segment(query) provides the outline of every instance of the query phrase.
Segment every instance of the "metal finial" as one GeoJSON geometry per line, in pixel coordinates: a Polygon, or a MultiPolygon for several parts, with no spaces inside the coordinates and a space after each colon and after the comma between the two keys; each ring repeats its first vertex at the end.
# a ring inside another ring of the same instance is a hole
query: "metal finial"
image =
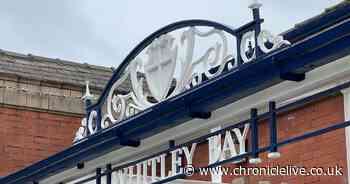
{"type": "Polygon", "coordinates": [[[85,95],[81,98],[85,101],[88,100],[92,100],[94,96],[90,93],[89,85],[89,81],[86,81],[86,86],[85,95]]]}
{"type": "Polygon", "coordinates": [[[253,0],[249,1],[251,2],[248,7],[251,9],[257,9],[261,7],[262,5],[263,4],[258,1],[260,0],[253,0]]]}

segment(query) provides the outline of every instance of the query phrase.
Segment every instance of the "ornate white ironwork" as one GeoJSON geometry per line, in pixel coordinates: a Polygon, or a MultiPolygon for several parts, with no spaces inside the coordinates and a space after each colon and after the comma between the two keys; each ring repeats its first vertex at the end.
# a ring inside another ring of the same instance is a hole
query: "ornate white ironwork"
{"type": "Polygon", "coordinates": [[[254,31],[250,31],[246,33],[242,36],[242,38],[240,47],[241,55],[242,59],[245,63],[250,61],[254,59],[256,57],[256,53],[254,49],[251,57],[248,57],[246,53],[249,49],[249,45],[247,44],[253,44],[255,45],[254,41],[255,33],[254,31]]]}
{"type": "Polygon", "coordinates": [[[112,122],[120,121],[125,118],[164,100],[178,94],[187,89],[192,85],[197,85],[202,82],[202,73],[208,78],[212,78],[220,74],[229,60],[227,53],[227,42],[226,37],[223,32],[215,29],[203,33],[194,27],[191,27],[182,33],[179,45],[187,48],[185,53],[184,58],[178,57],[178,45],[174,47],[174,42],[175,38],[169,34],[163,35],[150,44],[146,52],[148,56],[146,63],[141,58],[137,58],[130,66],[128,71],[131,81],[132,91],[126,95],[114,95],[114,91],[119,85],[114,85],[108,97],[108,106],[107,111],[112,122]],[[222,40],[222,44],[217,42],[215,46],[208,48],[204,54],[196,60],[194,60],[195,36],[206,37],[214,34],[219,35],[222,40]],[[194,72],[197,67],[207,68],[204,73],[194,72]],[[215,73],[211,73],[209,69],[219,65],[219,69],[215,73]],[[145,75],[140,78],[136,74],[143,68],[145,75]],[[178,71],[179,78],[174,77],[176,67],[179,67],[178,71]],[[120,114],[117,118],[112,115],[112,110],[120,114]],[[213,55],[212,59],[209,58],[213,55]]]}
{"type": "MultiPolygon", "coordinates": [[[[205,31],[200,30],[193,26],[186,29],[177,37],[170,33],[165,34],[157,38],[142,52],[131,62],[124,72],[123,76],[113,84],[106,99],[102,112],[101,123],[101,128],[106,128],[123,120],[158,103],[168,99],[192,87],[200,84],[204,79],[202,78],[210,79],[219,75],[226,69],[230,70],[237,66],[237,62],[236,53],[228,54],[228,43],[227,36],[224,31],[213,28],[205,31]],[[197,39],[211,37],[213,36],[217,38],[216,42],[201,54],[195,53],[197,39]],[[126,84],[130,87],[129,91],[121,92],[120,85],[126,84]]],[[[241,53],[241,57],[244,62],[249,62],[255,58],[255,52],[253,47],[259,47],[263,52],[268,53],[280,47],[284,44],[290,44],[280,36],[274,36],[267,31],[262,30],[259,35],[257,44],[254,43],[255,32],[251,31],[244,34],[242,38],[240,47],[241,53]],[[247,53],[250,50],[254,52],[249,57],[247,53]],[[268,41],[272,47],[265,46],[268,41]],[[249,44],[253,45],[249,49],[249,44]]],[[[77,133],[75,140],[78,140],[86,136],[86,128],[92,134],[97,131],[97,111],[92,111],[82,127],[84,127],[84,131],[80,128],[77,133]],[[89,125],[85,125],[87,121],[89,125]]],[[[91,96],[87,88],[87,96],[91,96]]]]}
{"type": "Polygon", "coordinates": [[[268,53],[278,48],[279,48],[284,45],[289,45],[292,43],[288,42],[290,41],[284,40],[282,36],[276,36],[274,35],[270,32],[266,30],[262,30],[259,35],[258,40],[258,45],[261,50],[265,53],[268,53]],[[267,48],[265,43],[268,42],[272,44],[272,46],[271,48],[267,48]]]}
{"type": "Polygon", "coordinates": [[[144,70],[146,81],[148,85],[150,92],[157,101],[161,101],[166,98],[169,90],[171,86],[176,65],[177,51],[177,47],[173,48],[173,43],[175,38],[167,34],[157,39],[151,44],[147,50],[148,58],[147,62],[145,62],[144,66],[144,70]]]}
{"type": "Polygon", "coordinates": [[[79,141],[80,140],[87,136],[87,122],[86,118],[83,118],[81,122],[81,128],[80,126],[76,133],[73,142],[79,141]]]}

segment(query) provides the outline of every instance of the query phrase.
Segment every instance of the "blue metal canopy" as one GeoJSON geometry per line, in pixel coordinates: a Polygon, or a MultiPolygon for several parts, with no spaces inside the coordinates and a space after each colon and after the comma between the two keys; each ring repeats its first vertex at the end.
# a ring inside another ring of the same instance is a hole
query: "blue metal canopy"
{"type": "MultiPolygon", "coordinates": [[[[98,132],[90,136],[85,140],[74,145],[61,152],[10,175],[0,179],[0,183],[13,184],[31,183],[58,173],[67,169],[75,167],[79,163],[91,160],[102,155],[120,148],[124,145],[123,141],[134,140],[141,140],[154,135],[160,132],[186,122],[194,118],[191,114],[193,112],[210,112],[216,109],[239,100],[245,97],[287,80],[297,81],[302,80],[305,73],[323,65],[330,63],[350,53],[350,4],[344,3],[338,8],[322,16],[318,17],[303,25],[285,33],[286,39],[293,41],[292,45],[262,56],[251,62],[240,66],[237,70],[229,71],[215,78],[208,80],[197,86],[174,97],[170,100],[164,101],[121,122],[115,126],[98,132]]],[[[198,21],[206,24],[210,21],[198,21]]]]}

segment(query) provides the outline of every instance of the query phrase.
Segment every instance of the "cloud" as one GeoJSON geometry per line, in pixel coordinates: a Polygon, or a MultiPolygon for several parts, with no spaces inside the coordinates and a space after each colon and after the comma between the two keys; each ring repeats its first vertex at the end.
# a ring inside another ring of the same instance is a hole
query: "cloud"
{"type": "Polygon", "coordinates": [[[48,1],[44,0],[28,1],[12,0],[3,2],[0,8],[0,15],[4,21],[4,28],[0,30],[3,37],[0,43],[0,47],[4,49],[8,48],[20,52],[30,52],[37,55],[52,57],[56,57],[76,60],[82,62],[88,60],[92,61],[97,64],[102,61],[111,59],[115,51],[108,42],[102,39],[94,30],[89,19],[80,11],[80,5],[79,1],[62,0],[60,1],[48,1]]]}
{"type": "MultiPolygon", "coordinates": [[[[143,39],[157,29],[178,20],[199,18],[212,20],[237,27],[251,20],[251,12],[247,7],[249,1],[243,1],[221,0],[217,1],[207,0],[196,1],[180,0],[175,1],[153,0],[144,1],[136,0],[113,1],[109,0],[64,0],[56,1],[38,0],[32,1],[12,0],[2,2],[0,9],[2,24],[0,31],[0,48],[23,53],[29,53],[49,57],[66,59],[100,65],[111,66],[117,66],[131,50],[143,39]]],[[[264,28],[279,33],[290,28],[295,24],[320,13],[326,8],[341,1],[339,0],[315,0],[303,1],[302,5],[297,1],[262,0],[263,4],[262,15],[265,19],[264,28]]]]}

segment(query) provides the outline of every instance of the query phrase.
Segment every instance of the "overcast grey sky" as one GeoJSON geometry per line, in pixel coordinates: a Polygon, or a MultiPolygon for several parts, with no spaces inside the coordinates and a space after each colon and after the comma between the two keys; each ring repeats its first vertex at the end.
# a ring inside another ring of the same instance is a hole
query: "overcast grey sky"
{"type": "MultiPolygon", "coordinates": [[[[1,26],[0,33],[0,48],[3,49],[27,54],[28,53],[49,57],[65,59],[92,64],[116,67],[138,42],[159,28],[178,20],[189,19],[208,19],[237,27],[251,20],[251,11],[247,8],[249,0],[146,0],[38,0],[3,0],[0,7],[1,26]]],[[[260,0],[263,2],[262,15],[265,20],[263,28],[278,34],[292,27],[297,23],[323,12],[325,8],[340,2],[340,0],[260,0]]]]}

